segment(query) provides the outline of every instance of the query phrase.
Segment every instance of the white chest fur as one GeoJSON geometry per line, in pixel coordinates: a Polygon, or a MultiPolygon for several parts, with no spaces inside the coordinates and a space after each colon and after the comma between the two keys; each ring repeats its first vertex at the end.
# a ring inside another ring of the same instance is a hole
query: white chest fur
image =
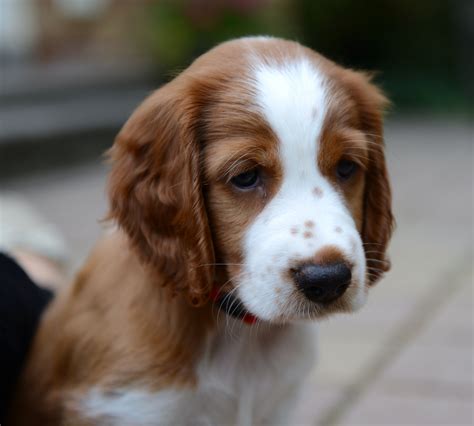
{"type": "Polygon", "coordinates": [[[314,326],[300,324],[281,327],[247,326],[230,319],[225,328],[210,337],[206,352],[199,363],[197,372],[199,381],[197,389],[182,391],[171,390],[152,393],[142,388],[128,388],[120,389],[112,395],[105,395],[97,388],[92,389],[81,401],[81,411],[86,417],[98,419],[100,424],[142,425],[224,425],[285,424],[305,375],[309,372],[315,359],[316,338],[314,326]]]}

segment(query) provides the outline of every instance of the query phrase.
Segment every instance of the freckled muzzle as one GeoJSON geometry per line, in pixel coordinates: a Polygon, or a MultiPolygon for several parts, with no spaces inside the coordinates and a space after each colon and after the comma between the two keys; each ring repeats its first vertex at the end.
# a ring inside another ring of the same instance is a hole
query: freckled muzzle
{"type": "Polygon", "coordinates": [[[345,262],[336,262],[338,263],[325,264],[321,265],[312,263],[302,265],[296,268],[291,269],[292,276],[297,286],[308,299],[314,302],[323,303],[329,303],[337,299],[342,296],[350,284],[352,275],[350,267],[345,262]]]}

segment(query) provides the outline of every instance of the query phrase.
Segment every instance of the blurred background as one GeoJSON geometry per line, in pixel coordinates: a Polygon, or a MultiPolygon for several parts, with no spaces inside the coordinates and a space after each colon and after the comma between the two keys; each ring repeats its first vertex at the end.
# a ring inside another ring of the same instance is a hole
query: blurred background
{"type": "Polygon", "coordinates": [[[394,207],[398,225],[391,249],[393,271],[372,291],[369,305],[358,315],[334,318],[321,325],[320,361],[309,378],[308,391],[299,408],[295,423],[316,425],[335,424],[472,424],[473,374],[472,250],[473,242],[473,149],[474,1],[464,0],[0,0],[0,190],[0,234],[28,233],[18,244],[32,236],[31,217],[23,213],[30,208],[56,231],[56,242],[50,242],[50,250],[72,274],[102,231],[99,221],[106,213],[104,190],[107,168],[101,157],[130,113],[149,92],[170,79],[202,53],[219,42],[238,36],[266,34],[297,40],[347,67],[377,71],[376,81],[394,103],[387,117],[387,154],[394,190],[394,207]]]}

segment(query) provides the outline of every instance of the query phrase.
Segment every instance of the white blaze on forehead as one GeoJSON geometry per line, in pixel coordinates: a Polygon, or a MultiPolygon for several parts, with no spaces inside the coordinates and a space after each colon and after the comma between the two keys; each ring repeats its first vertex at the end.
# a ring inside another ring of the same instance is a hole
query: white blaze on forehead
{"type": "Polygon", "coordinates": [[[326,91],[323,76],[307,59],[301,58],[286,62],[282,64],[258,64],[255,72],[257,95],[257,102],[263,114],[278,138],[279,142],[279,148],[284,170],[288,174],[296,168],[302,173],[312,170],[316,171],[317,145],[320,135],[326,111],[326,91]]]}

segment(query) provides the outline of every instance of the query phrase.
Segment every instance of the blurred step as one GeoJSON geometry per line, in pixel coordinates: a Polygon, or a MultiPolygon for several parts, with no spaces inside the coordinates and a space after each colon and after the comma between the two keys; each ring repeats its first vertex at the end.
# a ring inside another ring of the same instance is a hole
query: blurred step
{"type": "Polygon", "coordinates": [[[12,103],[23,102],[30,103],[56,97],[62,97],[67,94],[90,92],[100,89],[130,88],[141,84],[145,81],[152,81],[156,78],[157,72],[152,66],[141,59],[114,60],[100,61],[96,59],[80,57],[75,59],[66,59],[45,63],[38,63],[22,61],[9,61],[3,57],[1,65],[1,78],[0,105],[4,106],[12,103]]]}
{"type": "Polygon", "coordinates": [[[0,106],[0,146],[21,141],[36,141],[40,143],[47,139],[63,135],[68,135],[108,129],[117,130],[143,98],[153,90],[151,86],[142,85],[133,88],[123,89],[96,89],[94,93],[78,94],[65,93],[61,98],[49,99],[33,102],[16,102],[0,106]]]}
{"type": "Polygon", "coordinates": [[[124,64],[84,64],[67,62],[53,65],[10,65],[2,69],[0,100],[0,178],[26,174],[51,168],[65,166],[99,156],[112,145],[114,137],[134,109],[159,83],[154,81],[150,70],[142,66],[128,66],[124,64]]]}

